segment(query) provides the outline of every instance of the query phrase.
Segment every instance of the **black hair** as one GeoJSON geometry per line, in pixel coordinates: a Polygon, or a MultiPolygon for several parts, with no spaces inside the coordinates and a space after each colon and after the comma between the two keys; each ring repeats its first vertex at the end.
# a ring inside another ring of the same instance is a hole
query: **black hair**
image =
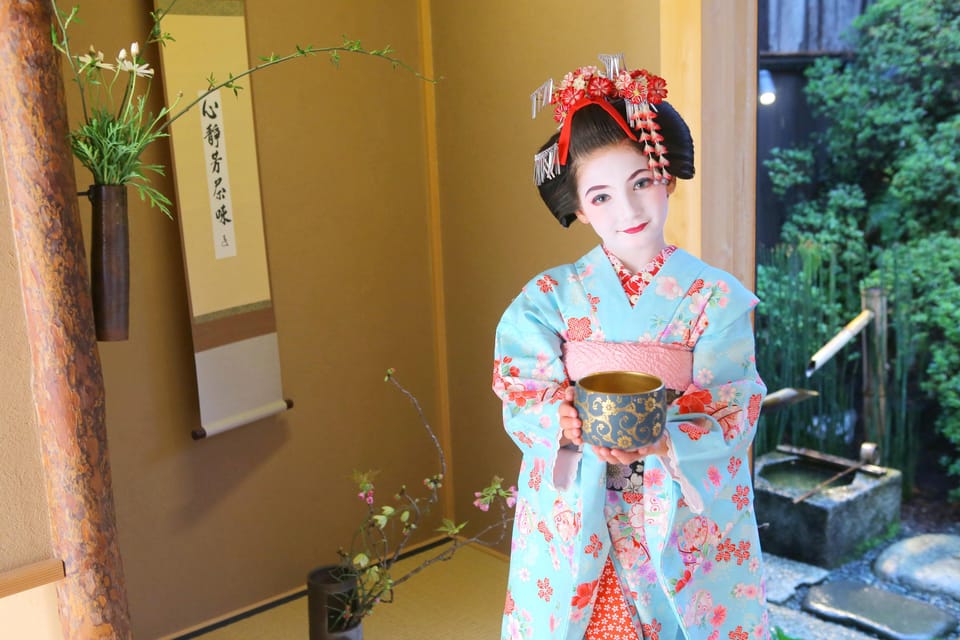
{"type": "MultiPolygon", "coordinates": [[[[579,208],[576,180],[578,160],[598,150],[630,139],[618,123],[601,106],[592,104],[580,108],[573,115],[567,161],[555,177],[538,186],[540,196],[551,212],[564,227],[568,227],[576,217],[576,213],[579,208]]],[[[669,163],[668,171],[673,177],[690,180],[694,175],[694,147],[689,128],[677,111],[668,102],[664,101],[656,106],[657,114],[655,120],[664,139],[669,163]]],[[[610,103],[627,122],[623,99],[610,103]]],[[[560,133],[555,133],[539,150],[545,150],[557,142],[560,133]]],[[[634,143],[640,149],[639,143],[634,143]]]]}

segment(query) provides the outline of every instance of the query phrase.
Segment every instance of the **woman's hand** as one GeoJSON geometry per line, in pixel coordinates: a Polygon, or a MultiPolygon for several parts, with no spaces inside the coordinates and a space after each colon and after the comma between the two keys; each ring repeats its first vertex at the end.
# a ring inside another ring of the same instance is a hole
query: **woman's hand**
{"type": "Polygon", "coordinates": [[[573,403],[575,395],[575,389],[569,386],[565,391],[565,397],[558,409],[559,420],[562,432],[561,435],[560,445],[564,446],[568,444],[573,444],[580,447],[583,443],[581,435],[581,422],[578,416],[578,413],[573,403]]]}
{"type": "Polygon", "coordinates": [[[667,454],[668,450],[668,440],[665,430],[659,439],[655,442],[645,447],[630,451],[595,446],[591,446],[594,452],[600,459],[609,464],[619,464],[626,465],[644,458],[649,455],[658,455],[663,456],[667,454]]]}

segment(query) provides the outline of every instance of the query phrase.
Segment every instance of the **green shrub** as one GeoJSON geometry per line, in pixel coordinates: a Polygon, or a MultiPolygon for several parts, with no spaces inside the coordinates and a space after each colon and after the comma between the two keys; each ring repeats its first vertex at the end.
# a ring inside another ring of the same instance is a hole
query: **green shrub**
{"type": "MultiPolygon", "coordinates": [[[[864,436],[880,438],[884,462],[902,468],[909,487],[919,437],[939,431],[956,449],[944,452],[944,462],[952,474],[960,475],[960,328],[960,247],[954,236],[960,235],[960,4],[954,0],[877,0],[854,23],[850,37],[855,51],[849,59],[821,58],[807,70],[806,103],[827,125],[800,149],[777,150],[766,164],[775,191],[787,206],[787,221],[783,229],[781,254],[829,256],[826,281],[796,280],[796,272],[772,274],[776,259],[759,257],[758,289],[764,302],[757,313],[759,367],[765,340],[781,349],[776,355],[793,353],[773,337],[777,323],[797,341],[814,341],[815,333],[803,333],[836,312],[839,327],[860,310],[860,290],[865,286],[881,286],[888,296],[889,341],[883,345],[871,344],[872,355],[887,354],[889,371],[881,424],[862,426],[864,436]],[[803,323],[789,316],[792,312],[813,314],[803,323]],[[795,278],[793,295],[806,300],[789,300],[790,277],[795,278]],[[824,313],[810,307],[817,298],[823,302],[824,313]]],[[[803,358],[792,364],[773,361],[765,374],[774,385],[797,386],[795,372],[803,358]]],[[[856,388],[858,382],[841,376],[857,374],[847,369],[838,372],[843,389],[856,388]]]]}
{"type": "MultiPolygon", "coordinates": [[[[880,286],[888,291],[892,308],[902,310],[901,317],[893,317],[893,327],[900,341],[893,346],[897,352],[895,361],[904,360],[900,365],[909,373],[900,390],[908,405],[921,398],[938,408],[932,423],[946,439],[960,451],[960,308],[960,239],[942,231],[903,245],[893,247],[882,252],[878,260],[878,268],[865,282],[870,286],[880,286]]],[[[960,475],[960,457],[945,454],[943,461],[952,475],[960,475]]],[[[908,419],[911,427],[922,425],[923,420],[908,419]]],[[[954,489],[953,497],[960,500],[960,489],[954,489]]]]}

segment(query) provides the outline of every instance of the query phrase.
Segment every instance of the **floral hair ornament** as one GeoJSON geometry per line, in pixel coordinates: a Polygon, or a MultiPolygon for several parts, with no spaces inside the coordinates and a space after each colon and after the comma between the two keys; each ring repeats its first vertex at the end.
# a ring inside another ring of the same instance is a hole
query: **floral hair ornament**
{"type": "Polygon", "coordinates": [[[531,94],[533,118],[548,104],[554,105],[554,119],[559,123],[560,133],[557,143],[535,155],[535,182],[538,186],[558,175],[567,161],[573,114],[582,107],[592,104],[598,105],[606,111],[631,139],[641,144],[656,181],[666,183],[671,177],[668,171],[667,150],[655,119],[657,114],[656,105],[661,103],[667,96],[666,82],[663,78],[650,73],[644,69],[626,70],[621,54],[601,54],[599,58],[604,67],[603,73],[595,66],[584,66],[566,74],[556,89],[551,78],[531,94]],[[616,99],[623,99],[629,125],[611,103],[616,99]]]}

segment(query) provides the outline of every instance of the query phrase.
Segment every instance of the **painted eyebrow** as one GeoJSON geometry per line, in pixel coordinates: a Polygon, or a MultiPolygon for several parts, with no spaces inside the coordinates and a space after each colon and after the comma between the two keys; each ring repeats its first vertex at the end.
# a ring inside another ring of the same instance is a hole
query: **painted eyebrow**
{"type": "MultiPolygon", "coordinates": [[[[646,168],[642,168],[637,170],[628,177],[627,182],[631,181],[638,177],[641,173],[648,173],[651,171],[646,168]]],[[[592,191],[599,190],[607,189],[610,187],[607,185],[596,185],[587,189],[584,193],[584,195],[589,195],[592,191]]]]}
{"type": "Polygon", "coordinates": [[[607,185],[596,185],[589,188],[585,191],[585,195],[589,195],[592,192],[598,190],[602,190],[607,189],[610,187],[607,185]]]}

